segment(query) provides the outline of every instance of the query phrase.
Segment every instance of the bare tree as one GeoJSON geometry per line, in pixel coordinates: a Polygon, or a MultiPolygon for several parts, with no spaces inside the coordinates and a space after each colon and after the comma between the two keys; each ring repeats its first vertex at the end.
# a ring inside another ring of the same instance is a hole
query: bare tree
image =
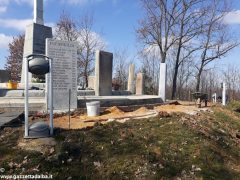
{"type": "Polygon", "coordinates": [[[179,68],[178,77],[179,80],[177,84],[177,94],[179,99],[188,99],[189,97],[189,92],[191,89],[190,80],[192,79],[193,75],[193,62],[191,58],[188,59],[183,61],[180,66],[179,68]]]}
{"type": "Polygon", "coordinates": [[[73,41],[77,42],[78,46],[78,82],[79,84],[82,78],[83,78],[82,86],[88,87],[88,77],[94,70],[93,65],[94,55],[96,50],[98,49],[102,49],[106,46],[104,41],[99,34],[95,33],[92,28],[94,23],[93,16],[89,14],[87,14],[81,18],[77,21],[71,18],[69,14],[63,12],[60,16],[59,20],[56,27],[55,34],[55,38],[57,39],[69,41],[73,41]]]}
{"type": "Polygon", "coordinates": [[[173,15],[177,13],[177,7],[179,4],[179,0],[173,0],[169,2],[166,0],[141,0],[142,7],[145,12],[145,16],[139,23],[140,28],[136,30],[138,38],[144,45],[148,47],[152,47],[155,46],[159,48],[160,55],[159,60],[163,63],[165,63],[167,59],[167,55],[171,47],[173,46],[177,39],[174,34],[173,27],[177,24],[173,15]]]}
{"type": "Polygon", "coordinates": [[[233,100],[237,100],[238,98],[237,92],[240,90],[238,85],[240,82],[240,73],[239,68],[238,68],[235,66],[229,65],[226,70],[223,71],[224,78],[227,85],[227,89],[229,96],[230,99],[233,100]]]}
{"type": "Polygon", "coordinates": [[[126,48],[119,49],[115,50],[114,55],[113,67],[114,71],[114,78],[113,78],[116,84],[120,86],[119,89],[121,90],[125,90],[127,89],[128,75],[129,65],[133,62],[129,55],[129,54],[126,48]]]}
{"type": "Polygon", "coordinates": [[[216,93],[220,91],[219,89],[220,87],[222,77],[220,77],[220,73],[218,69],[216,68],[218,67],[213,67],[213,68],[205,70],[204,72],[203,70],[203,74],[201,80],[202,88],[203,90],[205,86],[205,92],[209,94],[210,96],[214,93],[216,93]]]}
{"type": "Polygon", "coordinates": [[[207,12],[203,18],[202,17],[202,21],[203,27],[202,32],[198,38],[201,50],[197,52],[200,54],[199,64],[196,66],[197,70],[197,74],[196,76],[197,80],[196,87],[196,91],[200,91],[200,87],[201,77],[202,73],[208,64],[215,60],[219,59],[224,56],[230,51],[238,45],[238,43],[230,37],[228,26],[222,22],[223,17],[224,17],[229,10],[227,5],[225,1],[221,0],[214,0],[210,1],[204,1],[207,5],[205,9],[207,12]]]}
{"type": "Polygon", "coordinates": [[[168,57],[172,51],[175,51],[174,62],[174,67],[172,83],[172,99],[175,98],[177,87],[177,83],[178,71],[181,64],[185,60],[189,58],[193,52],[197,51],[197,49],[193,48],[190,45],[193,39],[199,34],[201,30],[201,26],[198,22],[203,16],[204,12],[196,10],[202,2],[202,0],[169,0],[171,1],[163,0],[141,0],[143,7],[145,11],[145,17],[140,23],[140,27],[137,31],[138,37],[144,44],[151,47],[156,45],[159,49],[160,59],[163,64],[169,59],[168,57]]]}
{"type": "MultiPolygon", "coordinates": [[[[179,68],[184,61],[189,60],[189,58],[193,53],[199,49],[195,47],[193,41],[201,32],[201,28],[202,24],[198,23],[205,13],[205,11],[200,11],[196,9],[201,5],[201,3],[204,1],[200,0],[178,0],[179,4],[179,6],[177,6],[177,12],[174,16],[176,22],[177,22],[175,27],[174,25],[174,33],[177,40],[173,46],[173,50],[176,51],[175,59],[173,76],[172,89],[172,97],[170,98],[174,99],[176,95],[177,87],[177,81],[179,68]]],[[[180,70],[184,70],[183,68],[180,70]]],[[[181,79],[179,80],[183,82],[181,79]]]]}
{"type": "Polygon", "coordinates": [[[57,23],[55,31],[55,38],[57,39],[69,41],[76,41],[78,37],[77,27],[76,24],[75,20],[73,20],[70,16],[70,15],[63,11],[57,23]]]}
{"type": "Polygon", "coordinates": [[[13,37],[13,41],[8,45],[9,47],[9,56],[7,57],[7,61],[5,65],[5,69],[9,71],[11,76],[11,80],[16,82],[20,81],[21,77],[22,62],[23,58],[24,39],[24,35],[18,35],[17,37],[13,37]]]}
{"type": "MultiPolygon", "coordinates": [[[[235,47],[239,44],[232,40],[227,29],[229,27],[221,21],[229,10],[228,1],[222,0],[145,0],[141,0],[143,8],[145,12],[145,16],[141,22],[140,20],[140,27],[137,31],[138,38],[145,46],[154,48],[158,46],[159,52],[159,60],[164,63],[172,58],[174,59],[172,66],[172,72],[171,81],[172,91],[171,98],[175,98],[177,90],[182,88],[178,88],[178,79],[179,67],[183,68],[181,74],[186,70],[180,65],[192,57],[196,59],[200,56],[198,63],[194,65],[197,67],[196,84],[196,90],[199,91],[202,73],[209,63],[224,56],[235,47]]],[[[180,79],[180,85],[184,82],[180,79]]]]}
{"type": "Polygon", "coordinates": [[[94,72],[93,63],[95,52],[96,50],[103,49],[107,46],[106,45],[104,41],[99,34],[95,33],[92,28],[93,28],[93,22],[94,24],[93,16],[89,14],[87,14],[80,20],[78,30],[78,65],[80,70],[79,77],[79,78],[83,76],[86,87],[88,87],[88,76],[92,73],[94,72]]]}
{"type": "Polygon", "coordinates": [[[148,77],[147,83],[147,87],[146,89],[148,94],[157,94],[158,92],[158,85],[160,69],[159,52],[156,48],[152,48],[150,49],[146,49],[140,52],[139,53],[139,58],[141,59],[142,63],[142,68],[144,72],[146,77],[148,77]]]}

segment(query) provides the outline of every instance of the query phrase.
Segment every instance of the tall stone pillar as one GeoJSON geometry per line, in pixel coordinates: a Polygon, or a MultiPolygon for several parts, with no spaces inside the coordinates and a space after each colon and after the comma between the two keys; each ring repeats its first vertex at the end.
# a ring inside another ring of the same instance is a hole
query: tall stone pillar
{"type": "MultiPolygon", "coordinates": [[[[24,83],[25,81],[25,57],[32,54],[45,54],[45,42],[47,38],[51,38],[53,37],[52,32],[52,28],[43,25],[43,0],[34,0],[34,16],[33,23],[29,24],[26,28],[25,35],[23,58],[22,68],[21,79],[21,83],[24,83]]],[[[31,72],[30,74],[29,72],[29,82],[31,82],[32,76],[31,72]]]]}
{"type": "Polygon", "coordinates": [[[44,16],[43,7],[43,0],[34,0],[34,23],[44,25],[44,19],[43,14],[44,16]]]}
{"type": "Polygon", "coordinates": [[[95,86],[94,84],[95,94],[97,96],[111,96],[112,94],[112,72],[113,58],[113,54],[108,52],[100,51],[96,51],[95,57],[96,55],[95,70],[95,86]]]}
{"type": "Polygon", "coordinates": [[[166,100],[166,80],[167,70],[166,63],[161,63],[160,66],[160,70],[159,85],[159,92],[158,94],[161,99],[165,102],[166,100]]]}
{"type": "Polygon", "coordinates": [[[136,95],[144,95],[145,91],[144,93],[145,87],[145,83],[144,82],[145,76],[144,78],[144,73],[139,73],[137,74],[136,83],[136,95]]]}
{"type": "Polygon", "coordinates": [[[135,69],[135,65],[134,64],[130,64],[129,68],[128,83],[128,89],[126,89],[132,93],[134,93],[134,75],[135,71],[134,73],[135,69]]]}

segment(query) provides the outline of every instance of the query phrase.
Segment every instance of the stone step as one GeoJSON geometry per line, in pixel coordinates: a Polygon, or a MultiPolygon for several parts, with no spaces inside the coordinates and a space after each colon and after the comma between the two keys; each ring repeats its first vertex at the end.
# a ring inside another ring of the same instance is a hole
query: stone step
{"type": "Polygon", "coordinates": [[[1,128],[7,124],[8,124],[13,121],[17,119],[19,119],[19,118],[22,113],[17,111],[13,111],[11,112],[6,112],[0,113],[0,128],[1,128]]]}

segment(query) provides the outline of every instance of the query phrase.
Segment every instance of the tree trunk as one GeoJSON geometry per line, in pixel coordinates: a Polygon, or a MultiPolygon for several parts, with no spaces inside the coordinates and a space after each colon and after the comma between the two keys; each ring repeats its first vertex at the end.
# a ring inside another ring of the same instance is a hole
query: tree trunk
{"type": "Polygon", "coordinates": [[[200,90],[200,89],[201,75],[203,70],[203,66],[202,64],[198,72],[197,77],[196,91],[197,92],[201,91],[200,90]]]}
{"type": "Polygon", "coordinates": [[[86,69],[84,73],[85,82],[86,84],[85,83],[87,89],[88,85],[88,74],[86,69]]]}
{"type": "Polygon", "coordinates": [[[177,82],[178,68],[178,63],[177,61],[174,69],[174,74],[172,88],[172,95],[171,99],[173,100],[176,96],[177,82]]]}
{"type": "Polygon", "coordinates": [[[180,39],[179,46],[178,45],[178,50],[177,54],[176,61],[174,69],[173,83],[172,86],[172,95],[171,99],[173,100],[176,96],[177,84],[177,79],[179,66],[179,62],[181,50],[182,43],[182,39],[180,39]]]}

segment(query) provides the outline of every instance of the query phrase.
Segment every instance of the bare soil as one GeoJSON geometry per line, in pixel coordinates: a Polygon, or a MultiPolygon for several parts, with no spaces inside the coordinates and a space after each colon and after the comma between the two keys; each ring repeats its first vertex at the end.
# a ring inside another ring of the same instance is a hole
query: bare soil
{"type": "Polygon", "coordinates": [[[102,112],[100,116],[92,117],[88,117],[86,113],[84,114],[76,115],[72,115],[70,119],[70,127],[69,124],[69,116],[65,115],[65,116],[55,118],[54,121],[54,126],[57,127],[65,129],[75,129],[79,129],[91,127],[97,122],[100,122],[105,123],[110,122],[113,120],[117,120],[119,121],[125,119],[144,118],[144,117],[148,118],[152,116],[156,116],[158,114],[160,117],[164,112],[169,114],[174,113],[178,113],[195,114],[201,110],[205,111],[209,108],[198,108],[194,105],[185,104],[187,105],[185,105],[173,104],[171,105],[163,105],[154,107],[154,110],[149,109],[145,107],[141,107],[134,111],[130,112],[125,112],[117,107],[116,106],[108,108],[103,112],[102,112]]]}

